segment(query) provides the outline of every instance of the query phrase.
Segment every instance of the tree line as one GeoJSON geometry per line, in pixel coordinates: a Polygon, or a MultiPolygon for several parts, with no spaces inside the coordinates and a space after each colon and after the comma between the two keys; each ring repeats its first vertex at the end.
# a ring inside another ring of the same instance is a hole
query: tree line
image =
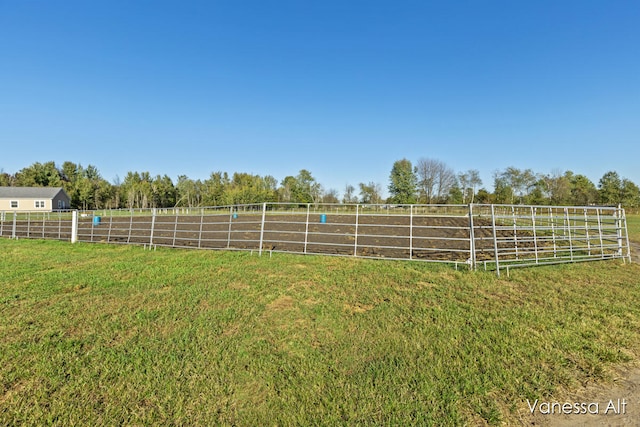
{"type": "Polygon", "coordinates": [[[438,160],[421,158],[414,167],[408,159],[399,160],[394,163],[390,174],[389,201],[393,203],[490,203],[544,205],[575,205],[584,206],[597,204],[604,205],[621,205],[631,208],[640,207],[640,188],[632,181],[622,177],[615,171],[606,172],[596,185],[587,176],[569,171],[554,171],[549,174],[536,173],[530,169],[521,169],[511,166],[493,173],[493,193],[483,187],[479,171],[474,169],[464,172],[456,173],[444,163],[438,160]]]}
{"type": "Polygon", "coordinates": [[[421,158],[413,165],[410,160],[404,159],[394,162],[389,176],[388,197],[384,198],[381,184],[373,181],[360,183],[356,186],[347,183],[341,195],[336,189],[326,189],[315,179],[310,171],[302,168],[296,176],[287,176],[279,182],[275,177],[236,172],[230,175],[226,172],[212,172],[207,179],[193,179],[181,174],[175,182],[167,175],[152,175],[148,172],[129,171],[121,181],[118,177],[111,183],[103,178],[95,165],[83,166],[67,160],[59,167],[52,161],[44,163],[37,162],[13,174],[0,171],[0,186],[35,186],[64,188],[71,199],[72,208],[88,210],[98,209],[218,206],[267,202],[314,203],[462,204],[474,203],[543,204],[564,205],[619,204],[631,208],[640,207],[640,190],[636,184],[612,171],[605,173],[596,185],[584,175],[568,171],[555,171],[550,174],[536,173],[530,169],[507,168],[493,173],[493,191],[484,188],[479,171],[474,169],[457,173],[445,163],[437,159],[421,158]]]}

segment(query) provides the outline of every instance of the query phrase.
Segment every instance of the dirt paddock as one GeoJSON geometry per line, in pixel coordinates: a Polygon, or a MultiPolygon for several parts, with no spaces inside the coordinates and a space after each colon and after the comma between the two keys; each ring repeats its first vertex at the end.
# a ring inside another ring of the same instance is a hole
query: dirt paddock
{"type": "MultiPolygon", "coordinates": [[[[573,261],[575,256],[585,258],[612,257],[619,248],[615,237],[607,237],[602,230],[589,232],[587,226],[578,224],[564,231],[556,224],[557,230],[549,231],[548,216],[538,222],[547,221],[547,225],[533,229],[531,219],[528,224],[504,223],[494,224],[489,216],[475,215],[471,221],[468,215],[433,215],[332,213],[328,214],[300,212],[213,212],[202,209],[199,214],[180,212],[150,214],[126,211],[107,211],[100,217],[95,213],[79,216],[77,234],[78,241],[161,246],[184,248],[244,250],[334,255],[460,263],[469,263],[472,257],[476,263],[495,263],[497,253],[500,263],[527,262],[544,256],[555,257],[549,261],[566,260],[573,261]]],[[[7,237],[70,240],[72,222],[70,218],[49,219],[43,216],[14,221],[0,221],[0,236],[7,237]]]]}
{"type": "MultiPolygon", "coordinates": [[[[280,252],[338,255],[398,259],[416,259],[465,263],[470,257],[470,218],[449,216],[363,215],[356,219],[355,215],[326,215],[323,220],[320,214],[305,215],[299,214],[267,214],[262,229],[262,214],[246,214],[235,217],[227,215],[159,215],[154,218],[150,216],[111,217],[101,218],[100,224],[96,225],[89,219],[80,219],[78,232],[80,241],[140,244],[187,248],[259,250],[262,240],[262,250],[280,252]]],[[[485,219],[475,219],[473,231],[477,262],[493,259],[494,253],[492,223],[485,219]]],[[[511,240],[514,234],[509,231],[502,231],[500,237],[511,240]]],[[[523,242],[520,247],[530,247],[532,243],[523,242]]],[[[526,237],[528,233],[522,232],[520,238],[526,237]]]]}

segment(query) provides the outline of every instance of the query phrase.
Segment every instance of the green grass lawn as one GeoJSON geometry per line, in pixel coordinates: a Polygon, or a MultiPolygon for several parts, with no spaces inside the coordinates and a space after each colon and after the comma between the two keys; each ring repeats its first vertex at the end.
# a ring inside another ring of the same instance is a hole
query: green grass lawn
{"type": "Polygon", "coordinates": [[[627,215],[627,225],[629,237],[632,241],[636,242],[640,242],[640,214],[635,214],[631,215],[627,215]]]}
{"type": "Polygon", "coordinates": [[[164,249],[153,252],[134,247],[0,239],[0,425],[329,425],[464,425],[512,423],[527,407],[526,399],[563,398],[565,391],[593,381],[609,381],[613,366],[638,359],[640,348],[640,265],[614,261],[514,270],[509,277],[497,278],[494,273],[454,271],[451,267],[421,263],[290,255],[252,256],[248,253],[164,249]]]}

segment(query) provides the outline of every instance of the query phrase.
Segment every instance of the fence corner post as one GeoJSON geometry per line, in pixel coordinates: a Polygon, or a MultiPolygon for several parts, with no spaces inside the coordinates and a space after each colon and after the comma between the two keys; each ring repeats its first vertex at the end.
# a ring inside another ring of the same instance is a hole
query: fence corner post
{"type": "Polygon", "coordinates": [[[78,238],[78,211],[73,209],[72,213],[71,234],[71,242],[72,244],[77,242],[78,238]]]}

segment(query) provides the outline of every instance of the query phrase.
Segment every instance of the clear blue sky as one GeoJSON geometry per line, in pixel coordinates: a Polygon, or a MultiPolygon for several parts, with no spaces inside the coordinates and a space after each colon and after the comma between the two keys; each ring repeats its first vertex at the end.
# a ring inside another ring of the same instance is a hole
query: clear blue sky
{"type": "Polygon", "coordinates": [[[342,192],[346,184],[374,181],[386,188],[393,161],[406,158],[415,163],[421,157],[441,160],[458,172],[478,168],[488,190],[493,190],[492,172],[511,166],[548,174],[556,168],[585,174],[595,182],[610,169],[640,185],[640,2],[633,0],[579,1],[386,1],[370,0],[274,1],[237,0],[173,1],[0,0],[0,169],[12,173],[37,161],[72,162],[95,165],[109,181],[132,170],[205,179],[212,171],[243,172],[275,176],[279,181],[305,167],[326,187],[342,192]]]}

